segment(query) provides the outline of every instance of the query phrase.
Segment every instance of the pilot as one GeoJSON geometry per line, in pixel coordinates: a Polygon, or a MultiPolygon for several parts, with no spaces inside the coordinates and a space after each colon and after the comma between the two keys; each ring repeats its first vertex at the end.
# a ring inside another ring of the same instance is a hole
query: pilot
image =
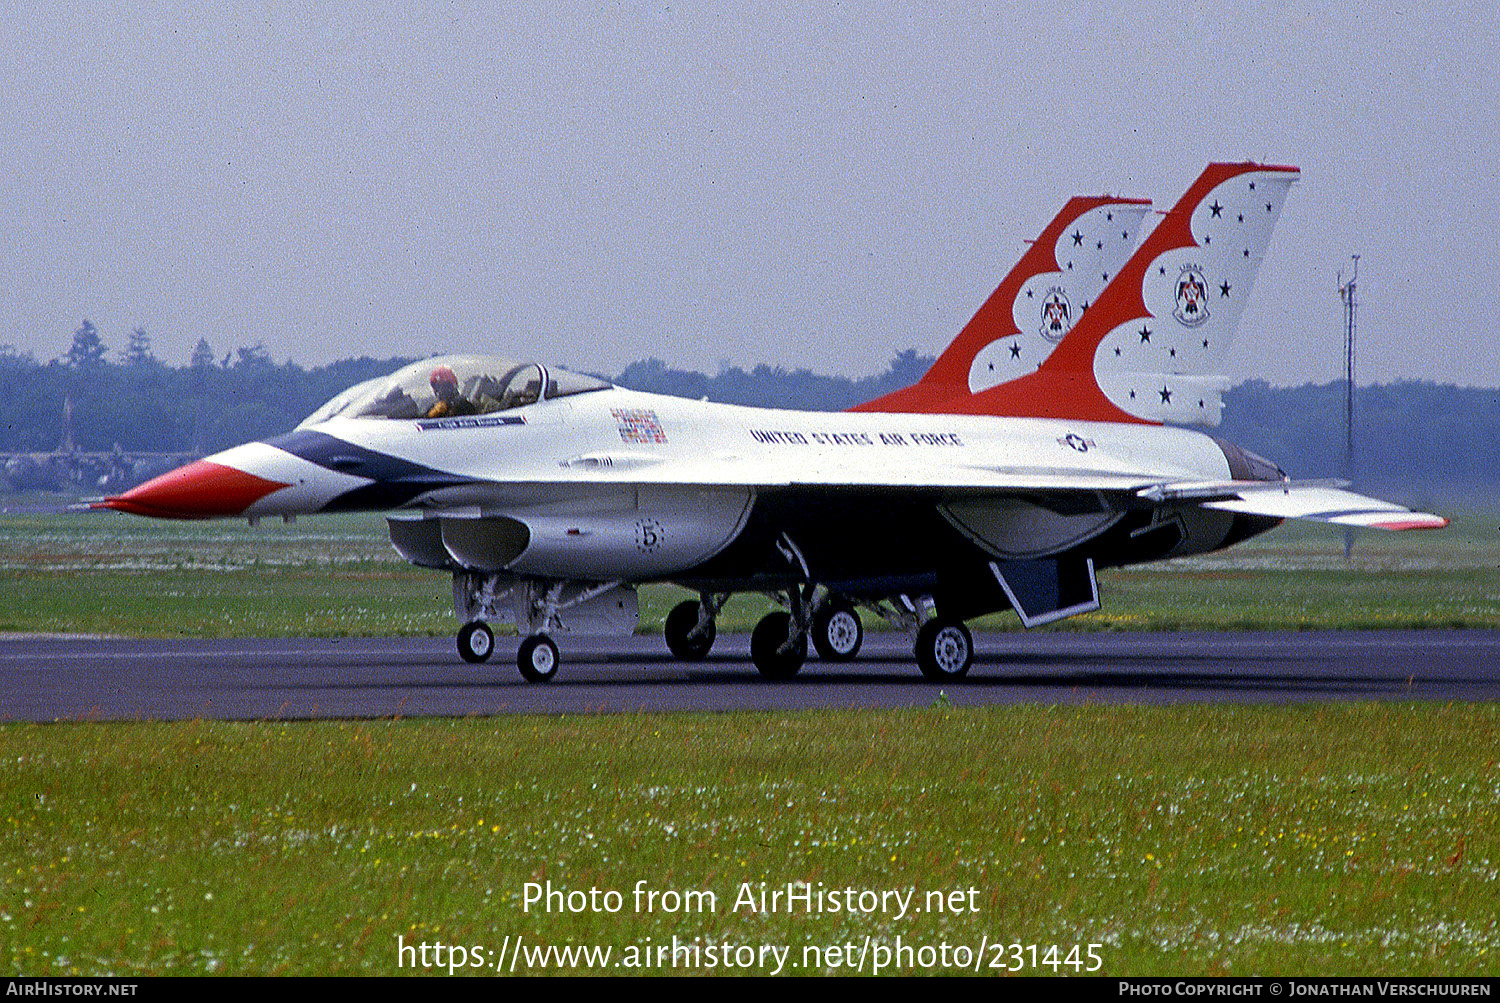
{"type": "Polygon", "coordinates": [[[526,405],[539,400],[541,392],[541,373],[535,364],[520,368],[509,375],[509,382],[501,398],[501,409],[507,409],[526,405]]]}
{"type": "Polygon", "coordinates": [[[434,418],[477,414],[478,410],[475,404],[460,394],[456,374],[448,365],[440,365],[434,369],[430,377],[430,384],[437,399],[425,417],[434,418]]]}

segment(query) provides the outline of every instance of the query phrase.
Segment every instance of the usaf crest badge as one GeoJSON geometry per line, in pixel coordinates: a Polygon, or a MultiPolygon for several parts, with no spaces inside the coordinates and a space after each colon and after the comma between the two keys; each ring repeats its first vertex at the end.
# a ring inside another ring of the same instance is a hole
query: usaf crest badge
{"type": "Polygon", "coordinates": [[[1197,327],[1210,319],[1207,304],[1207,285],[1200,266],[1189,264],[1183,266],[1176,282],[1174,317],[1186,327],[1197,327]]]}
{"type": "Polygon", "coordinates": [[[1051,287],[1042,301],[1040,334],[1050,342],[1057,343],[1067,334],[1072,324],[1071,306],[1065,291],[1060,287],[1051,287]]]}

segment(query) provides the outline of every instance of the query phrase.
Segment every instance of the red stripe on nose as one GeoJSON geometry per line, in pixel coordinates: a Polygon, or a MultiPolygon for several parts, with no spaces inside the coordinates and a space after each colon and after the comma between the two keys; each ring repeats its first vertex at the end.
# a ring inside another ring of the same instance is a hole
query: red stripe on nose
{"type": "Polygon", "coordinates": [[[134,514],[164,518],[195,519],[238,515],[259,499],[289,485],[253,475],[237,469],[203,460],[199,460],[146,482],[120,495],[96,503],[91,507],[113,509],[134,514]]]}

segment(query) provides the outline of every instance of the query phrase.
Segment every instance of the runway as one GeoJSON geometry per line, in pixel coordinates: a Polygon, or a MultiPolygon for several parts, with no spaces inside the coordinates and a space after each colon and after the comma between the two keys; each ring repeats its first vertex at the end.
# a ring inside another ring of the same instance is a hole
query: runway
{"type": "Polygon", "coordinates": [[[515,639],[501,639],[492,662],[474,667],[459,660],[448,638],[157,640],[10,637],[0,640],[0,721],[18,721],[454,717],[517,713],[571,714],[646,711],[709,711],[928,706],[942,694],[955,705],[1034,703],[1150,704],[1196,702],[1276,703],[1367,700],[1486,701],[1500,699],[1500,631],[1298,632],[978,635],[975,665],[966,680],[939,685],[920,677],[903,634],[870,634],[857,661],[836,666],[811,659],[794,681],[764,682],[749,661],[747,636],[722,636],[708,661],[688,664],[672,660],[659,637],[563,640],[563,665],[551,684],[527,685],[514,667],[515,639]]]}

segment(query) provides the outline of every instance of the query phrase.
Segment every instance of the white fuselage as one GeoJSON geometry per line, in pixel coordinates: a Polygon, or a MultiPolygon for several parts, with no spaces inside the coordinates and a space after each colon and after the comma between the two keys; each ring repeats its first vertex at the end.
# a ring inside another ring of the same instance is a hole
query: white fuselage
{"type": "MultiPolygon", "coordinates": [[[[662,486],[770,488],[804,486],[931,489],[970,492],[1091,488],[1120,489],[1166,481],[1202,481],[1229,477],[1228,462],[1216,441],[1204,434],[1172,427],[1082,421],[955,415],[805,412],[708,403],[615,388],[535,403],[508,413],[525,421],[484,428],[483,417],[434,421],[336,419],[305,428],[400,461],[453,475],[465,482],[416,495],[405,506],[502,510],[611,493],[611,487],[662,486]]],[[[370,482],[351,463],[348,474],[302,461],[269,443],[250,443],[209,458],[293,485],[256,501],[246,515],[290,515],[320,510],[346,492],[370,482]]]]}
{"type": "MultiPolygon", "coordinates": [[[[878,578],[887,564],[902,576],[942,564],[949,532],[956,546],[1004,560],[1049,556],[1086,543],[1121,520],[1123,512],[1102,496],[1124,497],[1155,483],[1225,479],[1231,474],[1223,449],[1207,435],[1166,426],[954,415],[804,412],[717,404],[611,388],[533,403],[496,415],[440,419],[333,418],[273,440],[229,449],[209,460],[287,485],[255,501],[242,514],[253,517],[358,509],[394,511],[392,538],[405,557],[426,566],[569,580],[653,581],[691,573],[743,536],[757,506],[788,499],[775,517],[791,573],[878,578]],[[1049,491],[1102,499],[1098,505],[1068,512],[1046,504],[1049,491]]],[[[1231,517],[1197,512],[1176,536],[1173,551],[1212,549],[1226,536],[1231,517]]],[[[724,573],[744,582],[764,572],[759,556],[724,573]]]]}

